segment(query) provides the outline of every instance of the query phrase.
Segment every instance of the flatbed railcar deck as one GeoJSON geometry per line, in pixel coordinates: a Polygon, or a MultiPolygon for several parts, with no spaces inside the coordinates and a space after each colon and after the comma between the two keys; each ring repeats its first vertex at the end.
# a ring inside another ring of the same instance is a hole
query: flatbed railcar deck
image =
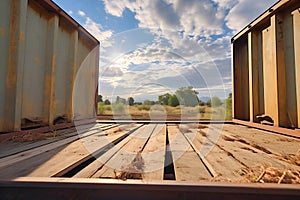
{"type": "MultiPolygon", "coordinates": [[[[238,190],[237,183],[242,183],[253,192],[255,187],[271,187],[267,183],[281,183],[293,191],[289,195],[300,195],[294,189],[299,188],[300,178],[300,138],[287,136],[232,123],[177,123],[173,122],[129,123],[103,122],[99,121],[44,133],[48,138],[41,139],[14,137],[1,142],[0,167],[0,177],[2,186],[8,190],[15,188],[41,187],[36,183],[41,183],[47,188],[51,185],[61,191],[68,190],[66,186],[59,185],[60,181],[76,186],[80,185],[87,181],[87,186],[93,182],[100,187],[101,183],[109,184],[116,183],[118,188],[117,184],[129,183],[127,187],[131,187],[130,183],[134,183],[143,188],[142,183],[159,183],[168,189],[170,184],[189,188],[214,187],[220,188],[229,187],[233,191],[238,190]],[[7,186],[7,180],[13,181],[7,186]],[[48,184],[43,180],[47,180],[48,184]]],[[[278,186],[272,185],[270,191],[277,190],[278,186]]],[[[155,186],[150,184],[149,189],[157,190],[155,186]]],[[[190,192],[194,189],[188,189],[184,192],[190,192]]],[[[233,196],[232,192],[226,195],[233,196]]]]}

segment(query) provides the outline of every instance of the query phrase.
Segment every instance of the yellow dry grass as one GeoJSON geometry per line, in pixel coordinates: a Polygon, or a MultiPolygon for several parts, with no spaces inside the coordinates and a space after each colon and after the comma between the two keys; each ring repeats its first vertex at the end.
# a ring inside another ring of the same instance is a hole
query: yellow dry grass
{"type": "Polygon", "coordinates": [[[119,112],[115,111],[113,106],[109,105],[102,105],[99,115],[118,116],[123,116],[122,119],[127,117],[133,119],[137,118],[140,119],[148,119],[152,116],[157,116],[157,117],[161,116],[162,118],[166,117],[179,120],[182,119],[218,120],[225,120],[225,111],[226,111],[224,106],[216,107],[199,106],[193,107],[177,106],[177,107],[154,105],[135,105],[133,106],[123,105],[123,111],[119,112]]]}

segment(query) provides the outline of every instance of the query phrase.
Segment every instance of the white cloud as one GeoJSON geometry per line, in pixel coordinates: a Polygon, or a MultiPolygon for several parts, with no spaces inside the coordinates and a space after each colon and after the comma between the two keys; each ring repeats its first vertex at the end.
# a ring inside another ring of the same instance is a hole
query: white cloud
{"type": "MultiPolygon", "coordinates": [[[[231,54],[230,43],[230,39],[233,35],[233,31],[239,30],[245,26],[252,20],[278,0],[187,0],[103,0],[106,12],[114,16],[121,17],[126,8],[134,12],[140,28],[147,29],[156,37],[149,44],[139,48],[137,44],[135,48],[129,47],[129,51],[123,50],[124,46],[129,46],[125,39],[117,45],[121,49],[119,55],[116,50],[104,52],[101,56],[108,61],[115,60],[111,63],[106,62],[107,65],[103,73],[102,82],[109,85],[109,88],[114,87],[125,94],[142,85],[153,83],[161,84],[167,88],[175,88],[189,83],[200,90],[207,90],[206,86],[199,84],[199,72],[207,77],[211,89],[221,89],[225,87],[226,91],[230,90],[231,76],[230,58],[231,54]],[[220,74],[219,81],[214,81],[215,73],[208,73],[208,69],[214,70],[220,74]],[[132,69],[132,66],[141,67],[143,70],[132,69]]],[[[136,35],[136,38],[140,38],[144,35],[136,35]]]]}
{"type": "Polygon", "coordinates": [[[219,5],[218,6],[228,9],[231,9],[234,5],[238,3],[239,0],[211,0],[215,3],[219,5]]]}
{"type": "Polygon", "coordinates": [[[121,17],[124,9],[125,9],[126,6],[121,2],[123,1],[115,1],[107,0],[103,0],[103,1],[105,5],[105,11],[110,14],[114,16],[121,17]]]}
{"type": "MultiPolygon", "coordinates": [[[[225,9],[229,6],[223,7],[226,4],[219,3],[217,7],[211,0],[192,0],[188,1],[184,0],[158,0],[144,1],[138,0],[134,1],[126,0],[116,0],[112,1],[108,0],[104,0],[105,6],[105,10],[109,13],[115,16],[121,17],[124,10],[126,8],[136,13],[135,17],[139,22],[139,27],[148,28],[157,33],[160,31],[165,33],[169,30],[177,31],[182,30],[186,35],[200,35],[221,34],[223,31],[221,27],[225,16],[225,9]]],[[[234,0],[226,0],[230,2],[234,0]]],[[[214,0],[220,2],[222,1],[214,0]]]]}
{"type": "Polygon", "coordinates": [[[103,0],[103,2],[105,6],[105,11],[110,14],[117,17],[121,17],[123,13],[123,11],[127,8],[132,11],[134,12],[138,12],[138,10],[145,9],[145,8],[149,1],[147,0],[146,1],[142,0],[103,0]]]}
{"type": "Polygon", "coordinates": [[[170,48],[159,43],[154,43],[144,48],[140,48],[128,55],[125,55],[123,60],[127,62],[129,62],[136,65],[140,64],[156,62],[164,62],[171,61],[176,62],[174,61],[180,62],[184,62],[184,58],[183,60],[179,55],[175,54],[174,53],[170,48]]]}
{"type": "Polygon", "coordinates": [[[233,30],[235,31],[239,31],[240,30],[246,26],[257,17],[261,14],[267,9],[279,0],[239,0],[238,5],[237,3],[229,13],[226,19],[227,19],[227,26],[233,30]]]}
{"type": "Polygon", "coordinates": [[[70,15],[74,14],[73,13],[72,9],[71,11],[70,9],[67,13],[70,15]]]}
{"type": "Polygon", "coordinates": [[[78,14],[79,16],[84,17],[86,14],[84,11],[80,10],[79,9],[78,14]]]}
{"type": "Polygon", "coordinates": [[[111,42],[108,42],[108,39],[112,36],[113,32],[110,30],[108,30],[104,31],[101,25],[93,21],[91,18],[87,17],[84,26],[94,37],[100,41],[102,47],[107,47],[111,46],[111,42]]]}
{"type": "MultiPolygon", "coordinates": [[[[121,74],[118,70],[117,64],[106,69],[109,72],[104,72],[100,78],[102,85],[109,85],[110,90],[101,90],[104,95],[107,96],[121,95],[126,98],[130,96],[138,97],[140,95],[139,99],[146,99],[152,96],[151,100],[156,99],[158,95],[165,93],[167,91],[173,93],[179,88],[190,85],[202,92],[199,94],[204,95],[203,91],[209,91],[212,95],[217,91],[219,96],[222,95],[221,90],[222,88],[230,90],[230,80],[227,76],[223,79],[221,75],[222,71],[219,71],[218,67],[211,63],[201,63],[203,64],[193,63],[189,66],[185,66],[181,63],[170,64],[164,63],[153,63],[148,65],[145,69],[136,71],[128,70],[121,74]],[[143,93],[139,93],[139,91],[143,91],[143,93]]],[[[137,66],[141,68],[141,65],[137,66]]]]}
{"type": "MultiPolygon", "coordinates": [[[[213,34],[218,38],[230,38],[226,35],[224,36],[223,24],[225,24],[226,10],[231,8],[237,0],[224,0],[226,1],[216,0],[213,1],[209,0],[158,0],[144,1],[138,0],[134,1],[126,0],[116,0],[112,1],[108,0],[104,0],[106,11],[112,15],[121,17],[125,7],[135,13],[135,17],[139,22],[139,27],[148,29],[158,36],[168,41],[171,45],[172,50],[188,59],[201,58],[198,54],[202,54],[204,58],[208,52],[202,53],[205,51],[209,50],[217,51],[212,47],[216,47],[219,44],[214,42],[211,38],[213,34]],[[202,38],[201,42],[199,38],[202,38]]],[[[229,39],[227,45],[222,46],[224,49],[228,47],[229,39]]]]}

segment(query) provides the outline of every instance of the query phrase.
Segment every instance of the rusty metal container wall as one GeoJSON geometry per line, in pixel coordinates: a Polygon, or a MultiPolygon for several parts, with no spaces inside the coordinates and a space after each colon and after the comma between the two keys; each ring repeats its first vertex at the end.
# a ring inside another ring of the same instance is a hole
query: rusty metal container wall
{"type": "Polygon", "coordinates": [[[10,15],[10,1],[3,1],[2,3],[1,1],[0,12],[0,63],[0,113],[0,127],[3,127],[5,122],[4,117],[5,119],[5,111],[4,109],[6,93],[6,81],[7,67],[2,67],[8,65],[9,45],[10,15]]]}
{"type": "Polygon", "coordinates": [[[72,47],[76,41],[73,36],[72,38],[72,33],[70,33],[62,28],[60,28],[58,32],[58,41],[57,52],[56,69],[55,74],[56,78],[55,97],[60,97],[55,100],[54,105],[55,114],[54,118],[65,115],[68,111],[67,108],[68,102],[68,98],[67,98],[71,93],[70,89],[71,89],[70,85],[72,84],[70,81],[72,73],[72,68],[73,63],[71,62],[74,58],[74,51],[72,47]],[[61,85],[70,86],[68,87],[60,87],[58,86],[63,86],[61,85]]]}
{"type": "Polygon", "coordinates": [[[0,72],[0,132],[19,130],[23,128],[56,124],[57,123],[70,122],[74,120],[74,113],[76,108],[74,100],[74,93],[76,93],[76,98],[82,99],[81,107],[75,111],[80,119],[90,118],[95,116],[95,95],[97,91],[98,74],[99,42],[55,4],[49,0],[6,0],[1,2],[0,11],[0,43],[1,47],[0,72]],[[83,62],[88,63],[88,72],[84,73],[77,73],[81,70],[83,62]],[[76,81],[85,86],[83,87],[75,86],[76,81]]]}
{"type": "Polygon", "coordinates": [[[255,20],[239,33],[232,38],[232,52],[233,60],[232,64],[233,74],[233,118],[254,123],[262,123],[262,121],[266,123],[273,123],[273,126],[287,128],[300,128],[300,104],[299,51],[300,46],[299,41],[299,15],[300,1],[294,0],[283,0],[278,2],[255,20]]]}
{"type": "MultiPolygon", "coordinates": [[[[25,55],[24,66],[22,100],[22,113],[21,118],[25,120],[36,122],[42,122],[47,123],[48,119],[43,119],[44,109],[44,99],[48,97],[44,95],[45,90],[45,86],[50,83],[46,83],[45,78],[50,75],[46,74],[47,68],[51,67],[51,63],[49,63],[49,56],[51,56],[51,49],[49,49],[48,42],[50,43],[50,34],[47,29],[50,29],[49,19],[51,17],[42,13],[46,12],[36,7],[38,5],[30,5],[27,10],[27,16],[25,40],[25,55]],[[44,17],[40,17],[41,14],[44,17]]],[[[26,125],[27,121],[23,121],[23,124],[26,125]]]]}
{"type": "Polygon", "coordinates": [[[77,59],[79,59],[78,66],[76,74],[75,84],[73,96],[74,102],[73,101],[74,108],[73,108],[75,115],[75,120],[85,119],[91,117],[91,113],[94,113],[96,116],[95,100],[95,96],[97,93],[97,89],[96,91],[98,80],[98,72],[93,69],[97,62],[99,62],[98,55],[98,49],[92,49],[88,51],[84,47],[86,44],[79,42],[79,46],[78,50],[86,51],[79,54],[84,56],[87,52],[89,54],[85,57],[81,56],[77,59]]]}
{"type": "Polygon", "coordinates": [[[0,131],[20,129],[21,127],[21,123],[19,123],[21,114],[21,105],[22,85],[24,56],[25,38],[25,26],[27,7],[27,1],[13,0],[15,1],[1,1],[1,14],[4,14],[3,19],[1,16],[1,27],[0,27],[2,34],[0,39],[2,44],[1,49],[4,53],[1,56],[1,72],[3,77],[1,77],[1,83],[2,87],[1,92],[4,93],[0,96],[1,100],[0,110],[2,111],[0,118],[1,119],[0,126],[0,131]]]}

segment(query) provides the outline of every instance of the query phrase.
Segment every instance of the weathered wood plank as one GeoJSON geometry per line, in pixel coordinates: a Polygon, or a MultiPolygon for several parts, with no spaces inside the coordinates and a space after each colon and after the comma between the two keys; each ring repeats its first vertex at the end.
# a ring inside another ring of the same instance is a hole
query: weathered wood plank
{"type": "Polygon", "coordinates": [[[184,124],[180,125],[168,125],[168,136],[170,148],[170,150],[175,152],[176,151],[183,152],[188,151],[192,152],[194,151],[190,145],[188,141],[187,141],[182,133],[186,129],[187,129],[186,125],[184,124]],[[182,132],[180,130],[178,129],[182,129],[182,132]]]}
{"type": "MultiPolygon", "coordinates": [[[[292,66],[288,66],[289,62],[288,60],[294,59],[294,56],[289,58],[284,55],[287,54],[286,41],[285,42],[286,35],[285,31],[287,32],[291,31],[292,33],[291,27],[286,26],[287,24],[287,18],[286,21],[281,13],[276,13],[275,16],[275,23],[274,23],[276,35],[276,66],[277,72],[277,87],[275,84],[277,90],[278,98],[278,114],[279,126],[284,127],[292,127],[290,120],[292,120],[292,113],[288,113],[288,103],[292,103],[292,101],[288,102],[288,98],[293,99],[288,94],[287,90],[291,90],[293,88],[287,88],[287,77],[292,81],[294,74],[290,74],[290,77],[287,76],[287,67],[294,67],[292,66]]],[[[291,105],[294,111],[296,105],[291,105]]],[[[293,51],[288,53],[293,54],[293,51]]]]}
{"type": "Polygon", "coordinates": [[[234,66],[233,73],[233,77],[234,85],[233,83],[234,88],[233,92],[234,100],[234,116],[236,119],[249,120],[249,66],[248,61],[249,63],[248,56],[248,37],[244,36],[234,41],[236,42],[232,44],[233,52],[233,68],[234,66]]]}
{"type": "MultiPolygon", "coordinates": [[[[45,145],[32,149],[22,152],[0,159],[0,168],[11,165],[11,164],[25,160],[32,157],[51,150],[70,143],[74,141],[78,140],[78,135],[77,135],[64,139],[45,145]]],[[[113,126],[100,129],[100,134],[98,130],[87,131],[85,132],[84,130],[78,131],[78,133],[80,136],[82,138],[98,133],[98,134],[103,135],[105,135],[104,131],[114,126],[116,126],[117,125],[113,125],[113,126]]]]}
{"type": "Polygon", "coordinates": [[[144,172],[142,175],[143,180],[163,180],[164,176],[164,163],[165,159],[166,141],[166,125],[164,124],[158,124],[155,129],[150,139],[142,152],[142,157],[144,161],[145,169],[144,167],[144,172]]]}
{"type": "MultiPolygon", "coordinates": [[[[293,21],[293,29],[294,39],[293,38],[294,45],[293,43],[294,49],[294,55],[300,55],[300,16],[299,9],[298,9],[293,12],[292,11],[293,21]]],[[[300,56],[295,56],[295,72],[296,90],[297,108],[297,128],[300,128],[300,86],[300,56]]]]}
{"type": "MultiPolygon", "coordinates": [[[[123,133],[116,135],[106,137],[104,132],[101,131],[95,134],[89,135],[88,137],[82,138],[71,143],[58,153],[49,160],[30,173],[28,176],[47,177],[62,175],[70,169],[82,163],[92,157],[92,154],[103,147],[119,137],[122,137],[123,133]]],[[[41,153],[45,152],[44,148],[41,153]]]]}
{"type": "MultiPolygon", "coordinates": [[[[273,156],[275,155],[264,147],[256,144],[257,143],[252,143],[241,137],[234,137],[230,136],[227,131],[223,131],[221,136],[216,144],[217,146],[228,153],[228,155],[232,157],[245,166],[251,168],[258,165],[262,165],[273,166],[279,169],[284,169],[292,167],[292,168],[296,169],[300,168],[296,166],[286,162],[282,161],[280,157],[273,156]]],[[[208,130],[203,130],[206,131],[208,130]]]]}
{"type": "Polygon", "coordinates": [[[111,159],[113,155],[114,155],[126,144],[135,136],[138,131],[136,131],[138,128],[142,126],[142,124],[141,124],[134,127],[125,129],[124,131],[129,132],[135,130],[134,132],[130,134],[130,135],[114,146],[105,153],[98,158],[90,164],[73,176],[73,178],[89,178],[91,177],[107,163],[109,159],[111,159]]]}
{"type": "MultiPolygon", "coordinates": [[[[127,173],[129,176],[132,172],[132,171],[135,166],[132,166],[132,161],[140,154],[153,131],[156,126],[156,124],[147,124],[149,125],[144,125],[144,126],[137,130],[137,132],[126,145],[123,146],[121,150],[118,151],[107,163],[107,164],[94,174],[93,177],[110,178],[126,178],[127,173]]],[[[142,172],[144,170],[142,169],[139,170],[136,171],[142,172]]],[[[138,164],[143,165],[143,162],[138,164]]],[[[143,168],[143,166],[140,167],[143,168]]]]}
{"type": "Polygon", "coordinates": [[[9,156],[22,152],[32,149],[48,144],[67,138],[77,135],[76,131],[74,128],[70,128],[65,130],[61,130],[51,133],[53,134],[53,138],[50,138],[37,141],[30,141],[22,142],[8,141],[0,144],[0,158],[8,157],[9,156]],[[58,135],[60,136],[55,136],[58,135]]]}
{"type": "Polygon", "coordinates": [[[103,128],[114,125],[115,124],[107,124],[95,123],[91,123],[89,124],[85,124],[77,126],[75,126],[75,127],[77,131],[83,130],[87,130],[87,129],[91,130],[99,128],[103,128]]]}
{"type": "Polygon", "coordinates": [[[46,152],[39,154],[35,156],[19,162],[14,163],[11,165],[0,168],[0,179],[9,179],[13,180],[14,178],[21,177],[25,177],[33,171],[44,163],[46,162],[58,153],[65,148],[66,144],[55,149],[50,150],[46,152]]]}
{"type": "Polygon", "coordinates": [[[282,159],[286,156],[291,155],[295,155],[299,152],[300,148],[300,139],[288,137],[288,136],[281,135],[266,131],[247,127],[248,126],[237,125],[225,124],[223,128],[224,131],[227,132],[228,136],[239,138],[243,139],[245,142],[250,143],[254,146],[257,145],[257,147],[262,147],[266,150],[271,152],[274,155],[278,157],[273,159],[282,159]]]}
{"type": "MultiPolygon", "coordinates": [[[[285,64],[286,76],[286,110],[287,120],[286,124],[288,124],[290,128],[296,128],[297,126],[297,97],[296,90],[297,86],[296,75],[296,68],[297,68],[296,64],[298,55],[295,51],[296,47],[294,45],[296,31],[293,26],[294,20],[293,16],[290,11],[288,11],[283,13],[283,24],[279,24],[279,26],[282,26],[280,31],[283,31],[283,35],[284,41],[283,39],[284,46],[283,44],[284,50],[284,57],[281,59],[284,59],[285,64]]],[[[283,75],[279,73],[280,77],[281,76],[283,75]]],[[[278,48],[280,48],[279,45],[278,48]]],[[[299,10],[298,13],[299,15],[299,10]]],[[[280,87],[279,90],[281,89],[280,87]]],[[[285,111],[280,111],[283,112],[285,111]]]]}
{"type": "Polygon", "coordinates": [[[94,133],[92,132],[88,132],[94,130],[98,129],[97,131],[100,129],[105,129],[116,126],[117,125],[107,124],[90,124],[88,125],[81,125],[77,127],[73,127],[66,129],[60,130],[56,130],[52,132],[53,136],[53,138],[45,139],[45,140],[26,142],[16,142],[10,141],[0,145],[0,158],[2,158],[16,154],[25,151],[39,147],[48,144],[59,141],[63,139],[78,135],[87,132],[90,134],[94,133]],[[62,135],[58,137],[55,136],[58,135],[62,135]]]}
{"type": "Polygon", "coordinates": [[[262,31],[263,55],[263,73],[264,79],[263,77],[264,83],[264,99],[265,115],[270,116],[274,121],[274,125],[279,127],[278,95],[277,84],[278,86],[277,73],[276,48],[276,39],[275,20],[275,16],[271,17],[271,24],[269,27],[262,31]]]}
{"type": "Polygon", "coordinates": [[[177,181],[197,181],[211,178],[210,174],[201,160],[197,154],[192,148],[189,143],[183,135],[184,133],[181,132],[177,126],[168,126],[168,132],[170,148],[172,154],[175,176],[177,181]]]}
{"type": "Polygon", "coordinates": [[[263,87],[262,78],[263,74],[262,67],[262,49],[261,38],[262,36],[260,31],[253,31],[248,33],[248,45],[249,51],[248,49],[249,63],[249,101],[250,121],[253,122],[258,122],[256,116],[261,114],[264,113],[263,108],[263,87]]]}
{"type": "Polygon", "coordinates": [[[190,142],[199,156],[208,168],[215,178],[220,178],[228,180],[238,180],[242,177],[238,174],[238,170],[244,166],[228,155],[228,153],[218,147],[219,146],[214,145],[213,140],[210,139],[210,135],[214,134],[217,135],[218,133],[212,130],[206,133],[201,129],[192,129],[191,132],[186,134],[187,138],[190,142]]]}

